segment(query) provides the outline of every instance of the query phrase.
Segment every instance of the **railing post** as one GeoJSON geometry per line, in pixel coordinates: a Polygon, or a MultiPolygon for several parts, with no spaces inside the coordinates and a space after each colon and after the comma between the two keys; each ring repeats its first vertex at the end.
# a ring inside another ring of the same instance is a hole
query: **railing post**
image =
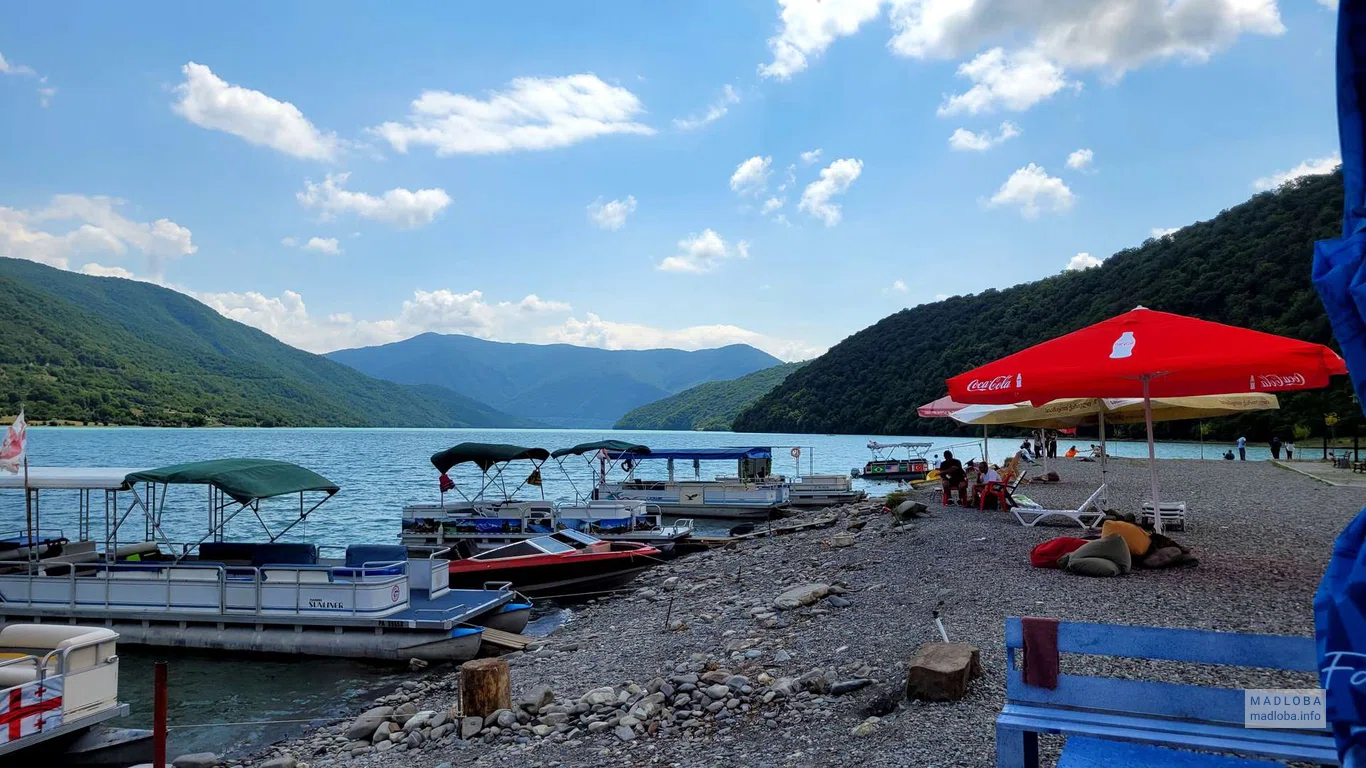
{"type": "Polygon", "coordinates": [[[154,663],[154,714],[153,745],[154,753],[153,764],[154,768],[166,768],[167,728],[167,662],[159,661],[154,663]]]}

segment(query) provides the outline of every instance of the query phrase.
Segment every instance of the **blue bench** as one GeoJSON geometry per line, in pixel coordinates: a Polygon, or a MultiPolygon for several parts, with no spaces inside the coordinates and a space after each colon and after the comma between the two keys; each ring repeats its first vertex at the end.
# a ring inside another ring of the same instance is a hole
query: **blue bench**
{"type": "MultiPolygon", "coordinates": [[[[1007,698],[996,725],[997,768],[1037,768],[1039,734],[1060,734],[1076,738],[1078,755],[1069,761],[1066,748],[1060,765],[1091,765],[1080,752],[1097,750],[1095,738],[1115,746],[1103,761],[1107,765],[1158,765],[1151,756],[1125,761],[1126,750],[1114,742],[1123,742],[1332,765],[1340,764],[1330,731],[1244,728],[1244,690],[1059,673],[1055,690],[1026,684],[1015,654],[1023,652],[1023,626],[1020,618],[1007,618],[1005,625],[1007,656],[1007,698]]],[[[1057,640],[1059,653],[1159,660],[1318,673],[1314,641],[1310,638],[1059,622],[1057,640]]],[[[1171,765],[1236,765],[1225,758],[1172,751],[1171,765]]]]}

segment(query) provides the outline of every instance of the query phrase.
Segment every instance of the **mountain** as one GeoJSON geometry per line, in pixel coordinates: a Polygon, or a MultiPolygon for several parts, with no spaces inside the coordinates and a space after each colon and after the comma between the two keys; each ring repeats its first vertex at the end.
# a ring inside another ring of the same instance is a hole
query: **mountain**
{"type": "Polygon", "coordinates": [[[429,333],[391,344],[332,352],[327,357],[374,377],[407,384],[425,384],[443,386],[517,416],[553,426],[571,428],[608,428],[629,410],[707,381],[728,380],[781,363],[777,358],[745,344],[691,352],[669,349],[639,350],[607,350],[560,344],[543,345],[495,342],[462,335],[429,333]]]}
{"type": "Polygon", "coordinates": [[[806,364],[806,362],[784,364],[765,369],[731,380],[704,383],[652,403],[641,406],[629,412],[615,424],[614,429],[727,431],[738,414],[784,381],[787,377],[806,364]]]}
{"type": "MultiPolygon", "coordinates": [[[[1341,175],[1304,177],[1177,232],[1117,253],[1096,268],[1062,274],[1011,288],[957,297],[900,311],[851,336],[796,373],[737,417],[736,431],[842,433],[908,435],[962,432],[951,419],[920,420],[915,408],[945,394],[946,378],[1010,353],[1124,312],[1138,305],[1332,345],[1330,324],[1310,281],[1313,241],[1340,235],[1343,200],[1341,175]]],[[[1250,439],[1267,439],[1274,430],[1286,437],[1296,425],[1322,434],[1325,414],[1335,413],[1344,419],[1337,432],[1348,435],[1361,414],[1344,379],[1327,390],[1281,395],[1281,410],[1214,421],[1211,438],[1230,439],[1245,431],[1250,439]]],[[[1159,434],[1169,437],[1195,437],[1200,426],[1193,421],[1159,425],[1159,434]]]]}
{"type": "Polygon", "coordinates": [[[147,283],[117,278],[86,276],[19,259],[0,258],[0,317],[4,317],[4,332],[0,334],[0,388],[11,412],[23,403],[31,422],[50,420],[152,425],[325,426],[414,426],[465,427],[524,426],[525,422],[449,390],[405,386],[370,378],[348,367],[286,345],[263,332],[226,318],[187,295],[147,283]]]}

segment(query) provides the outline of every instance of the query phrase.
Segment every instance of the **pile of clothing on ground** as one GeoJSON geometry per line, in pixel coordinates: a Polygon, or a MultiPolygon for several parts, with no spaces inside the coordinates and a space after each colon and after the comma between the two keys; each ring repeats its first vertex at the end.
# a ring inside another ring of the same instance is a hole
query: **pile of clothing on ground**
{"type": "Polygon", "coordinates": [[[1035,546],[1030,553],[1031,566],[1045,568],[1057,568],[1079,575],[1104,577],[1127,574],[1134,568],[1155,569],[1198,566],[1198,560],[1192,556],[1188,548],[1169,538],[1128,521],[1116,518],[1105,520],[1097,537],[1081,538],[1065,536],[1052,539],[1035,546]]]}

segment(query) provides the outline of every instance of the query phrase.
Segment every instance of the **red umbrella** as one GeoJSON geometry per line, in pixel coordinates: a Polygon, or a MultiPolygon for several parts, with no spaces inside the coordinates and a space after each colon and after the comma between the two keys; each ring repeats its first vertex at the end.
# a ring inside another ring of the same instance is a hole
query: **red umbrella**
{"type": "Polygon", "coordinates": [[[1038,404],[1069,397],[1168,397],[1309,389],[1327,386],[1330,376],[1347,373],[1344,361],[1326,346],[1140,307],[1124,314],[1043,343],[948,379],[949,396],[960,403],[1005,404],[1027,401],[1038,404]]]}
{"type": "Polygon", "coordinates": [[[922,418],[945,418],[950,416],[965,407],[966,403],[960,403],[946,396],[917,407],[918,416],[922,418]]]}
{"type": "Polygon", "coordinates": [[[1346,374],[1345,362],[1327,346],[1140,307],[1129,312],[1032,347],[948,379],[949,397],[963,404],[1008,404],[1029,400],[1036,405],[1068,397],[1145,398],[1154,507],[1158,501],[1150,402],[1151,397],[1172,397],[1251,392],[1272,392],[1325,387],[1331,375],[1346,374]]]}

